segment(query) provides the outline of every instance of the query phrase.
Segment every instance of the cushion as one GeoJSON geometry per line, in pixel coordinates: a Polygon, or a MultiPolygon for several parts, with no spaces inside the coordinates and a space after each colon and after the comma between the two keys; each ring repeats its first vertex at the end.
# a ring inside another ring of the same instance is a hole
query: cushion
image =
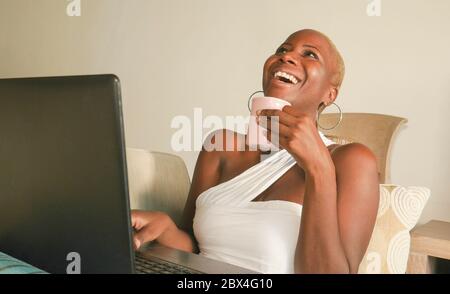
{"type": "Polygon", "coordinates": [[[378,212],[375,227],[367,250],[360,265],[358,273],[375,274],[381,273],[388,274],[404,274],[406,271],[410,248],[410,231],[417,223],[426,203],[430,196],[430,189],[423,187],[403,187],[398,185],[386,184],[380,185],[380,199],[378,212]]]}
{"type": "Polygon", "coordinates": [[[0,274],[45,274],[45,272],[25,263],[14,258],[1,252],[0,253],[0,274]]]}

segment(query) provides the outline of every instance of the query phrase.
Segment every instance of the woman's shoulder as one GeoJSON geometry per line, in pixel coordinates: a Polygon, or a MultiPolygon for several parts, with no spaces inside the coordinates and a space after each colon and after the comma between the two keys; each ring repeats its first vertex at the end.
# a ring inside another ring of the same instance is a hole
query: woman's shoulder
{"type": "Polygon", "coordinates": [[[255,164],[259,159],[259,153],[254,151],[248,151],[245,144],[246,136],[243,134],[232,130],[224,129],[220,129],[210,133],[205,140],[203,149],[201,153],[201,158],[209,158],[210,160],[218,163],[217,167],[221,179],[226,179],[242,171],[255,164]]]}
{"type": "Polygon", "coordinates": [[[245,151],[245,135],[232,130],[226,129],[217,129],[219,130],[212,131],[206,138],[203,144],[204,151],[209,152],[232,152],[245,151]]]}
{"type": "Polygon", "coordinates": [[[343,172],[348,171],[354,169],[359,169],[363,172],[377,170],[377,159],[375,155],[371,149],[365,145],[361,143],[349,143],[342,145],[338,145],[330,152],[337,172],[343,172]]]}
{"type": "Polygon", "coordinates": [[[361,143],[360,143],[352,142],[354,143],[342,144],[335,144],[328,146],[332,151],[333,156],[358,158],[365,157],[373,159],[376,159],[374,154],[370,148],[365,145],[361,143]]]}

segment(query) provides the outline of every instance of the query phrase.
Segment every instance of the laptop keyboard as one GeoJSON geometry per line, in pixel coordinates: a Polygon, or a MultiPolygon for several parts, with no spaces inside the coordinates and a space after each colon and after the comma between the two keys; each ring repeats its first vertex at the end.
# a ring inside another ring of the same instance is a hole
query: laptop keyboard
{"type": "Polygon", "coordinates": [[[135,269],[138,274],[201,274],[201,272],[177,264],[162,260],[153,257],[151,258],[155,260],[150,260],[143,257],[139,255],[136,255],[135,264],[135,269]]]}

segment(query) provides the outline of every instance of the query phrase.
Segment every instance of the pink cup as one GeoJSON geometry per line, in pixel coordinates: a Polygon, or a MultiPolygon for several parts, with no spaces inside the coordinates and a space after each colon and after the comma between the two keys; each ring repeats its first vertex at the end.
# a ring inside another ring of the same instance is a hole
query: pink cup
{"type": "Polygon", "coordinates": [[[251,115],[249,123],[247,136],[246,141],[247,144],[250,148],[250,150],[257,150],[258,146],[261,151],[278,150],[267,138],[267,130],[257,124],[256,117],[256,111],[264,109],[277,109],[281,110],[285,105],[291,105],[288,101],[277,98],[271,97],[254,97],[251,102],[251,115]]]}

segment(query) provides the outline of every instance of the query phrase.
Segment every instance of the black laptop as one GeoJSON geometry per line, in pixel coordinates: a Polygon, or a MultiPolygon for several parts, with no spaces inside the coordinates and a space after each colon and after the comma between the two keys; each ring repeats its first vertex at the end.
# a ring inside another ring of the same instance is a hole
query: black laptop
{"type": "Polygon", "coordinates": [[[120,85],[118,77],[112,75],[80,76],[6,79],[0,79],[0,251],[51,273],[252,273],[254,272],[199,256],[159,246],[142,253],[137,258],[132,248],[132,232],[130,224],[130,214],[120,85]]]}

